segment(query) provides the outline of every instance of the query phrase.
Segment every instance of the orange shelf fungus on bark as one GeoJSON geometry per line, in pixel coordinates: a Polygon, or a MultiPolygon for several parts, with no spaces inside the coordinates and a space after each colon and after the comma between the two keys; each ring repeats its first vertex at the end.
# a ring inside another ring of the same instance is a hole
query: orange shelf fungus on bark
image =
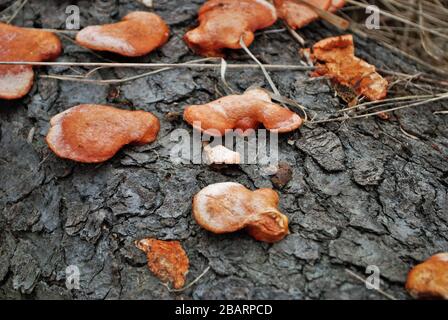
{"type": "Polygon", "coordinates": [[[407,278],[406,287],[407,291],[415,298],[435,298],[448,300],[448,253],[441,253],[433,256],[424,262],[414,267],[409,273],[407,278]]]}
{"type": "MultiPolygon", "coordinates": [[[[0,23],[0,61],[15,61],[38,62],[52,60],[56,59],[62,52],[61,42],[57,36],[50,32],[43,31],[12,26],[4,23],[0,23]]],[[[0,99],[12,100],[22,98],[31,90],[34,79],[33,67],[26,65],[0,65],[0,99]]]]}
{"type": "Polygon", "coordinates": [[[388,81],[376,72],[375,66],[371,65],[359,58],[355,56],[355,51],[352,34],[323,39],[313,46],[312,60],[316,61],[316,71],[311,75],[316,76],[327,76],[335,82],[339,84],[352,89],[359,95],[363,95],[369,100],[374,101],[383,99],[387,96],[388,81]]]}
{"type": "Polygon", "coordinates": [[[52,151],[59,157],[85,163],[97,163],[106,161],[112,157],[124,146],[128,144],[146,144],[154,141],[157,137],[160,127],[159,120],[149,112],[141,111],[133,111],[121,110],[113,107],[100,105],[80,105],[71,108],[53,117],[50,122],[51,126],[50,130],[46,138],[47,143],[52,151]]]}
{"type": "Polygon", "coordinates": [[[181,289],[185,284],[185,279],[189,269],[189,260],[179,241],[165,241],[148,238],[149,239],[143,239],[135,242],[136,246],[141,250],[146,253],[148,262],[149,269],[164,283],[171,282],[175,289],[181,289]]]}
{"type": "MultiPolygon", "coordinates": [[[[303,27],[309,24],[314,21],[319,19],[319,15],[309,6],[305,4],[302,4],[294,0],[274,0],[274,3],[277,9],[278,14],[281,19],[285,20],[290,27],[294,29],[298,29],[303,27]]],[[[335,12],[341,8],[345,5],[345,0],[303,0],[306,2],[316,7],[326,11],[335,12]]]]}
{"type": "Polygon", "coordinates": [[[211,136],[217,136],[224,135],[226,130],[231,129],[241,129],[243,132],[249,129],[256,129],[260,123],[264,125],[266,129],[283,133],[292,131],[300,127],[303,121],[300,116],[286,108],[272,102],[268,93],[261,89],[252,89],[241,95],[232,95],[224,97],[204,105],[197,105],[187,106],[184,112],[184,119],[196,129],[200,130],[211,136]]]}
{"type": "Polygon", "coordinates": [[[247,47],[254,41],[254,31],[269,27],[275,23],[277,19],[277,14],[274,6],[265,0],[209,0],[200,8],[199,15],[199,26],[191,31],[187,32],[184,38],[189,47],[199,54],[206,56],[223,56],[223,49],[241,49],[240,40],[242,38],[247,47]]]}
{"type": "Polygon", "coordinates": [[[193,215],[198,224],[207,230],[217,234],[229,233],[244,229],[254,238],[257,240],[271,243],[279,241],[285,237],[289,232],[288,225],[288,218],[278,210],[279,198],[278,194],[272,189],[260,189],[253,192],[240,184],[228,182],[213,184],[208,186],[195,195],[193,202],[193,215]]]}
{"type": "Polygon", "coordinates": [[[136,57],[145,55],[165,44],[169,37],[169,28],[165,22],[156,14],[148,12],[137,12],[128,13],[121,21],[117,23],[98,26],[89,26],[80,31],[76,37],[77,43],[84,47],[94,50],[101,51],[107,51],[130,57],[136,57]]]}

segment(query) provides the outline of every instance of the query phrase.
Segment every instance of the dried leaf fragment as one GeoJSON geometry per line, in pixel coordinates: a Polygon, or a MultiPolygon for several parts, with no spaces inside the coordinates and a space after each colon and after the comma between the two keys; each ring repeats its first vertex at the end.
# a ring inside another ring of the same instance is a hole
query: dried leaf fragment
{"type": "Polygon", "coordinates": [[[105,161],[114,156],[123,146],[131,143],[136,144],[146,144],[155,141],[160,128],[159,120],[155,116],[148,112],[142,111],[133,111],[121,110],[113,107],[100,105],[80,105],[71,108],[53,117],[50,122],[51,126],[50,130],[46,138],[47,143],[52,151],[60,157],[86,163],[97,163],[105,161]]]}
{"type": "Polygon", "coordinates": [[[223,56],[223,49],[227,48],[232,49],[241,49],[240,40],[242,38],[247,47],[254,41],[254,31],[269,27],[275,23],[277,19],[277,14],[274,6],[265,0],[209,0],[200,8],[199,15],[199,21],[200,25],[196,28],[186,33],[184,38],[189,47],[199,54],[206,56],[223,56]]]}
{"type": "Polygon", "coordinates": [[[169,37],[169,28],[162,18],[153,13],[137,11],[128,14],[121,21],[117,23],[98,26],[89,26],[80,31],[76,36],[76,40],[80,45],[93,50],[102,51],[107,51],[130,57],[136,57],[145,55],[165,44],[169,37]]]}
{"type": "Polygon", "coordinates": [[[271,243],[279,241],[285,237],[289,232],[288,225],[288,218],[278,210],[279,198],[278,194],[272,189],[259,189],[255,191],[250,190],[238,183],[227,182],[209,185],[196,194],[193,200],[193,215],[198,224],[205,229],[214,233],[219,234],[234,232],[245,228],[251,236],[257,240],[271,243]]]}
{"type": "Polygon", "coordinates": [[[326,76],[336,83],[343,86],[350,88],[359,95],[363,95],[370,100],[373,101],[384,99],[387,95],[388,81],[376,72],[375,66],[371,65],[354,55],[355,51],[352,35],[344,35],[342,36],[332,37],[324,39],[316,43],[313,47],[313,51],[311,56],[316,63],[317,70],[311,75],[316,76],[326,76]]]}
{"type": "Polygon", "coordinates": [[[433,256],[424,262],[416,266],[409,272],[406,283],[406,290],[415,298],[435,298],[448,300],[448,253],[441,253],[433,256]]]}
{"type": "Polygon", "coordinates": [[[185,284],[186,276],[189,270],[189,260],[187,255],[181,245],[179,241],[164,241],[150,238],[146,238],[135,242],[136,246],[141,250],[146,253],[149,268],[163,283],[171,282],[175,289],[181,289],[185,284]]]}
{"type": "MultiPolygon", "coordinates": [[[[12,26],[4,23],[0,23],[0,61],[17,61],[36,62],[52,60],[56,59],[62,52],[61,42],[57,36],[50,32],[43,31],[12,26]]],[[[33,67],[26,65],[0,65],[0,99],[5,99],[9,100],[22,98],[31,90],[34,79],[33,67]]]]}
{"type": "Polygon", "coordinates": [[[199,130],[204,131],[206,134],[214,136],[224,135],[226,130],[233,129],[239,129],[243,131],[258,128],[259,124],[263,124],[266,129],[270,130],[274,130],[280,133],[290,132],[300,127],[303,121],[300,116],[286,108],[272,102],[268,93],[260,89],[252,89],[241,95],[230,95],[219,99],[204,105],[197,105],[187,106],[184,112],[184,119],[194,127],[199,130]]]}

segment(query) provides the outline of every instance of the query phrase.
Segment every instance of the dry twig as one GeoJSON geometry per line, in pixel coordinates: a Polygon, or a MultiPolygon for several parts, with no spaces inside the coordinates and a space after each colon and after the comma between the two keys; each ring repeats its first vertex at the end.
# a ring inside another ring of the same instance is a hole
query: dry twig
{"type": "MultiPolygon", "coordinates": [[[[368,284],[366,279],[365,279],[354,272],[348,269],[345,269],[346,272],[353,277],[367,285],[368,284]]],[[[387,298],[391,300],[397,300],[395,297],[387,293],[379,288],[372,288],[376,291],[387,298]]]]}

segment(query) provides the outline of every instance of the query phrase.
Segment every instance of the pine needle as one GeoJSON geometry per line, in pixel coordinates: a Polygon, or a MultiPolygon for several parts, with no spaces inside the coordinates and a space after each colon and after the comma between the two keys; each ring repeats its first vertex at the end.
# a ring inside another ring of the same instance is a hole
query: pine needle
{"type": "Polygon", "coordinates": [[[252,53],[247,47],[244,41],[242,36],[240,39],[240,45],[253,60],[258,64],[261,69],[271,88],[275,94],[280,96],[280,93],[273,81],[268,73],[266,69],[266,66],[261,63],[252,53]]]}
{"type": "MultiPolygon", "coordinates": [[[[27,65],[36,66],[69,67],[94,67],[117,68],[130,68],[153,69],[162,68],[191,69],[220,69],[222,64],[204,64],[196,63],[198,64],[175,63],[117,63],[95,62],[41,62],[19,61],[0,61],[0,65],[27,65]]],[[[279,71],[285,70],[296,71],[310,71],[315,69],[313,67],[298,65],[272,64],[261,64],[262,68],[266,70],[279,71]]],[[[259,69],[261,65],[257,64],[228,64],[227,69],[259,69]]]]}
{"type": "Polygon", "coordinates": [[[352,119],[356,119],[365,118],[378,115],[383,113],[387,113],[403,109],[415,107],[427,104],[431,102],[434,102],[446,99],[448,99],[448,92],[443,94],[442,94],[430,99],[428,99],[410,104],[393,108],[382,110],[376,112],[358,115],[350,116],[347,115],[340,117],[329,119],[310,121],[307,123],[312,124],[326,123],[333,122],[344,121],[352,119]]]}
{"type": "MultiPolygon", "coordinates": [[[[345,269],[346,272],[353,277],[367,285],[368,284],[366,279],[365,279],[354,272],[348,269],[345,269]]],[[[376,291],[387,298],[391,300],[397,300],[395,297],[382,290],[378,288],[372,288],[376,291]]]]}
{"type": "Polygon", "coordinates": [[[9,24],[15,19],[19,12],[23,9],[26,4],[27,4],[28,0],[24,0],[15,11],[8,19],[6,22],[8,24],[9,24]]]}
{"type": "Polygon", "coordinates": [[[194,285],[196,283],[209,271],[211,267],[209,265],[200,275],[187,285],[180,289],[172,289],[166,284],[164,284],[167,288],[169,292],[182,292],[188,289],[194,285]]]}

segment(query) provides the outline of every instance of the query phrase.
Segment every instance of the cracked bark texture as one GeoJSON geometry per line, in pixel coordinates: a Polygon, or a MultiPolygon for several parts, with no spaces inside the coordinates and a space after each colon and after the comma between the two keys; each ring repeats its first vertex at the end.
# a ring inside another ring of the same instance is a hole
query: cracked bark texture
{"type": "MultiPolygon", "coordinates": [[[[290,217],[291,236],[274,245],[256,242],[243,232],[219,236],[208,233],[195,223],[191,214],[191,200],[194,194],[209,184],[226,181],[239,182],[250,188],[273,187],[271,180],[263,176],[257,165],[230,166],[218,169],[203,165],[175,165],[170,160],[170,132],[178,128],[192,130],[187,124],[173,116],[182,112],[185,105],[204,103],[219,97],[220,77],[215,70],[181,70],[169,71],[116,86],[101,86],[37,78],[32,92],[25,100],[0,103],[0,298],[77,299],[379,299],[383,297],[346,273],[346,267],[363,276],[368,264],[380,267],[383,290],[401,299],[409,298],[403,287],[407,271],[416,263],[435,253],[448,250],[448,117],[431,114],[444,106],[440,103],[395,112],[395,118],[389,122],[373,118],[307,127],[280,138],[280,161],[290,166],[292,178],[286,185],[280,184],[281,210],[290,217]],[[58,159],[47,147],[44,140],[52,116],[81,103],[111,104],[129,109],[140,109],[152,112],[160,118],[162,126],[157,143],[141,147],[126,147],[110,161],[100,165],[84,165],[58,159]],[[171,293],[147,270],[145,254],[133,246],[133,241],[145,237],[181,240],[192,265],[186,282],[193,281],[209,264],[212,268],[196,285],[181,293],[171,293]],[[81,271],[81,290],[67,290],[65,268],[75,264],[81,271]],[[411,139],[400,131],[400,126],[419,139],[411,139]]],[[[196,13],[202,1],[157,0],[154,8],[171,26],[172,36],[162,49],[143,58],[125,61],[160,62],[184,62],[195,58],[181,38],[196,22],[196,13]]],[[[331,114],[341,107],[325,80],[310,81],[304,72],[283,71],[270,73],[280,91],[309,108],[331,114]]],[[[264,63],[298,64],[298,46],[287,32],[259,35],[251,49],[264,63]]],[[[13,22],[17,25],[50,28],[64,28],[66,7],[74,1],[31,1],[13,22]]],[[[411,73],[419,72],[418,67],[370,41],[356,38],[357,55],[379,67],[411,73]]],[[[82,26],[115,21],[130,11],[144,8],[136,1],[122,0],[111,11],[113,16],[96,11],[90,1],[79,1],[82,26]]],[[[228,71],[227,78],[233,88],[242,91],[253,85],[266,85],[260,70],[228,71]]],[[[65,52],[59,61],[99,61],[93,54],[62,38],[65,52]]],[[[303,34],[311,43],[338,32],[324,23],[317,22],[304,29],[303,34]]],[[[99,70],[97,78],[125,77],[144,72],[135,69],[99,70]]],[[[36,70],[37,74],[70,72],[66,66],[36,70]]],[[[243,52],[237,51],[228,56],[228,61],[251,61],[243,52]]],[[[102,55],[120,61],[125,59],[102,55]]]]}

